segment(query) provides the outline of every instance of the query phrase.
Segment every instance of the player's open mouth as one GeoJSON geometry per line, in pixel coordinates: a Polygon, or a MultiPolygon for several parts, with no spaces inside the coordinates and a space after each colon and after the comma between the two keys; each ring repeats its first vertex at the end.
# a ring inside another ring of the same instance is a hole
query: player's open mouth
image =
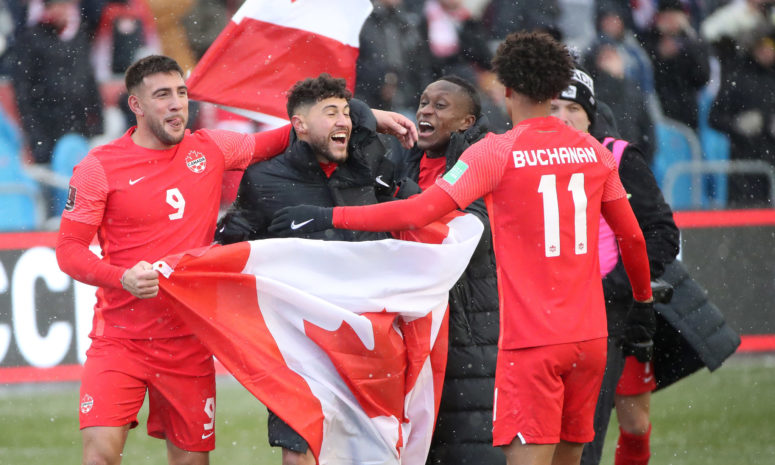
{"type": "Polygon", "coordinates": [[[344,132],[338,132],[340,133],[336,133],[331,136],[331,140],[335,143],[341,145],[346,145],[348,137],[346,133],[344,132]]]}
{"type": "Polygon", "coordinates": [[[418,124],[418,130],[420,135],[425,136],[432,134],[434,132],[435,128],[433,125],[425,121],[420,121],[418,124]]]}

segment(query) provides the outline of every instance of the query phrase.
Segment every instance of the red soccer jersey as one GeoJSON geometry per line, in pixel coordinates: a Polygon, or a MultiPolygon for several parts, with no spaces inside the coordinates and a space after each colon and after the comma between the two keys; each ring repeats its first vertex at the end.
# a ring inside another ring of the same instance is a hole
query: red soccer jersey
{"type": "Polygon", "coordinates": [[[600,277],[597,245],[601,202],[617,199],[625,195],[612,154],[590,136],[570,128],[554,117],[528,119],[503,135],[490,135],[467,150],[455,166],[437,184],[449,194],[461,208],[484,195],[490,218],[497,265],[501,318],[500,347],[505,350],[581,341],[607,336],[605,310],[600,277]]]}
{"type": "MultiPolygon", "coordinates": [[[[254,154],[255,135],[245,135],[228,131],[202,130],[191,133],[187,131],[181,143],[167,150],[152,150],[135,145],[130,136],[136,128],[131,128],[120,138],[106,145],[95,148],[75,167],[71,183],[71,203],[63,214],[63,218],[92,225],[99,225],[97,233],[104,260],[112,265],[129,268],[142,260],[152,263],[168,255],[211,244],[218,212],[224,170],[244,170],[254,154]]],[[[128,338],[162,338],[186,335],[191,332],[178,317],[170,311],[162,295],[149,299],[137,299],[121,288],[99,288],[91,335],[128,338]]]]}

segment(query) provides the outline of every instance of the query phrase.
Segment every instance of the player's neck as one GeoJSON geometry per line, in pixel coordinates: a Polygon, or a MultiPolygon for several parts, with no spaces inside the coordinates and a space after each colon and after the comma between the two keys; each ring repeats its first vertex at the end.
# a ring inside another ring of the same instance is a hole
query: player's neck
{"type": "Polygon", "coordinates": [[[551,114],[550,110],[551,100],[536,102],[524,95],[512,92],[507,100],[507,104],[509,108],[509,113],[514,127],[526,119],[545,117],[551,114]]]}

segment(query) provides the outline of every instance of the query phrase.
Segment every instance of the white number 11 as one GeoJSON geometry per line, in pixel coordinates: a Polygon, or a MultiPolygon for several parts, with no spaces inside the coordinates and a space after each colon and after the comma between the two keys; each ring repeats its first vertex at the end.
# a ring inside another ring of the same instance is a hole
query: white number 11
{"type": "MultiPolygon", "coordinates": [[[[538,191],[543,197],[545,246],[545,256],[550,257],[560,256],[560,239],[559,208],[556,181],[556,175],[542,175],[539,185],[538,191]]],[[[584,173],[573,173],[567,186],[572,195],[574,206],[574,250],[577,255],[587,253],[587,220],[586,215],[587,199],[584,188],[584,173]]]]}

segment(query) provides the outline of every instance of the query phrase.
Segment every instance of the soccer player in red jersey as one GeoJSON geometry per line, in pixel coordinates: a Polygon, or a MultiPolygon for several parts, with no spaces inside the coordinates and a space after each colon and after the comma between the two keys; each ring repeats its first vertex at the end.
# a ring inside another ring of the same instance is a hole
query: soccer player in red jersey
{"type": "Polygon", "coordinates": [[[583,444],[593,438],[593,414],[605,364],[607,331],[597,249],[599,220],[601,212],[616,234],[637,301],[627,317],[627,338],[644,342],[652,337],[655,325],[646,245],[619,179],[614,157],[593,138],[570,127],[550,115],[550,102],[569,85],[574,63],[565,47],[544,33],[514,33],[501,44],[492,63],[500,81],[506,86],[507,107],[515,128],[501,135],[490,135],[465,151],[455,166],[425,192],[410,199],[371,206],[324,208],[308,206],[289,207],[277,213],[271,229],[286,235],[292,221],[309,230],[331,227],[373,231],[418,228],[457,208],[463,208],[479,197],[485,196],[491,223],[499,283],[501,323],[496,378],[493,443],[502,447],[509,464],[579,464],[583,444]]]}
{"type": "MultiPolygon", "coordinates": [[[[172,58],[152,56],[138,60],[127,70],[125,78],[129,105],[137,120],[137,126],[129,129],[120,139],[94,149],[75,167],[56,247],[57,259],[62,270],[77,280],[99,287],[80,393],[80,427],[82,432],[84,464],[119,464],[129,429],[137,426],[137,414],[148,390],[149,402],[148,435],[166,439],[169,464],[208,464],[210,450],[214,449],[215,380],[212,356],[158,294],[158,276],[151,263],[168,255],[212,244],[224,170],[243,170],[250,164],[283,152],[289,141],[290,127],[249,135],[220,130],[188,131],[188,95],[181,68],[172,58]],[[101,260],[87,248],[96,233],[104,256],[101,260]]],[[[374,112],[383,131],[410,131],[416,140],[416,131],[409,120],[374,112]]]]}

